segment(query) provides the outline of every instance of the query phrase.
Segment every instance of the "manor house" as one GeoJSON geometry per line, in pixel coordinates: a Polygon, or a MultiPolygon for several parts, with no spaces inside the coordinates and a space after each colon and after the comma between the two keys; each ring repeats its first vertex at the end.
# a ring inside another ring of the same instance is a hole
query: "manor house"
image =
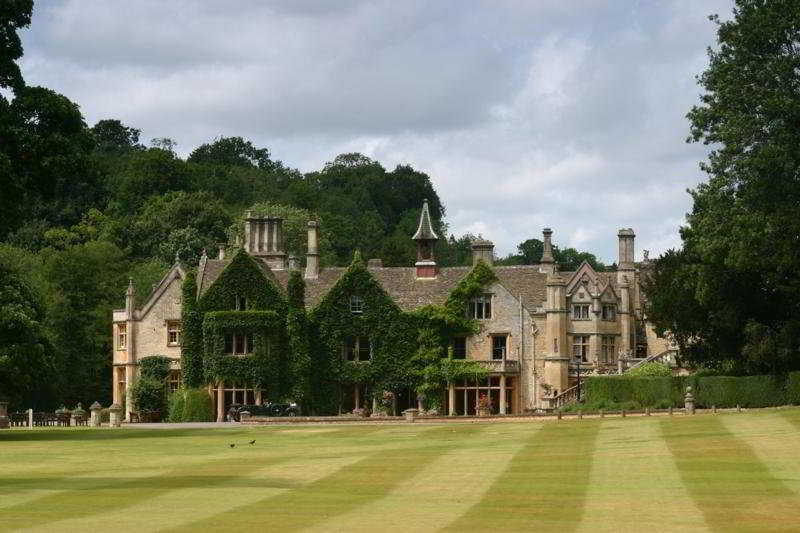
{"type": "MultiPolygon", "coordinates": [[[[426,201],[414,239],[417,247],[417,263],[404,267],[384,267],[380,259],[370,259],[363,267],[365,277],[398,311],[384,320],[392,320],[429,305],[443,305],[480,261],[492,269],[495,278],[464,304],[463,313],[478,324],[477,333],[448,338],[448,351],[453,359],[477,361],[488,370],[488,377],[479,380],[459,379],[445,385],[441,400],[445,414],[474,415],[479,396],[488,396],[496,413],[511,414],[556,406],[573,388],[581,374],[619,372],[631,360],[641,360],[668,350],[666,341],[657,337],[643,318],[640,282],[641,263],[634,263],[634,233],[630,228],[618,231],[619,254],[616,272],[596,272],[586,261],[575,272],[559,272],[554,261],[551,229],[543,229],[544,251],[539,265],[493,266],[493,244],[485,240],[474,241],[472,267],[438,267],[432,250],[439,237],[434,231],[426,201]]],[[[216,356],[232,360],[278,361],[286,343],[287,288],[292,271],[299,271],[305,284],[304,304],[311,321],[327,319],[318,315],[333,309],[351,324],[376,324],[366,320],[373,295],[354,293],[344,281],[349,268],[321,266],[318,250],[319,224],[310,220],[304,269],[284,248],[281,219],[247,215],[240,251],[228,254],[222,245],[215,259],[203,255],[196,269],[196,281],[188,291],[182,286],[189,275],[188,268],[177,261],[145,301],[138,303],[132,282],[127,289],[125,309],[113,310],[113,402],[125,405],[128,419],[133,408],[129,389],[137,378],[139,360],[157,354],[171,358],[170,389],[179,387],[189,364],[182,356],[182,334],[187,334],[185,306],[202,304],[215,293],[216,308],[206,303],[202,332],[209,334],[217,320],[227,320],[219,342],[204,341],[203,384],[212,396],[220,421],[231,404],[281,400],[269,384],[251,382],[242,372],[226,374],[229,378],[214,377],[216,356]],[[261,308],[268,333],[254,335],[252,330],[237,330],[237,313],[248,317],[261,308]],[[233,268],[252,268],[249,277],[232,274],[233,268]],[[255,357],[262,341],[263,360],[255,357]],[[276,297],[263,297],[264,289],[276,297]]],[[[313,364],[343,364],[355,369],[329,389],[336,412],[348,412],[356,407],[371,408],[376,392],[368,385],[381,379],[368,371],[382,356],[387,369],[400,346],[392,346],[392,324],[369,332],[368,327],[337,337],[336,331],[308,338],[312,352],[325,354],[331,361],[313,364]]],[[[397,412],[418,402],[412,389],[395,390],[397,412]]]]}

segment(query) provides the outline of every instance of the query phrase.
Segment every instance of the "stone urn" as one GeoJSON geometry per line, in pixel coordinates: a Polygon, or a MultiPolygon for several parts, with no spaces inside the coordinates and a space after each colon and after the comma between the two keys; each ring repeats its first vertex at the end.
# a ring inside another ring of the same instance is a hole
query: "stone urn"
{"type": "Polygon", "coordinates": [[[5,429],[10,427],[9,420],[7,413],[8,406],[8,402],[0,401],[0,429],[5,429]]]}
{"type": "Polygon", "coordinates": [[[82,408],[82,404],[78,403],[76,408],[72,411],[71,416],[71,421],[73,426],[77,426],[79,422],[86,418],[86,411],[82,408]]]}

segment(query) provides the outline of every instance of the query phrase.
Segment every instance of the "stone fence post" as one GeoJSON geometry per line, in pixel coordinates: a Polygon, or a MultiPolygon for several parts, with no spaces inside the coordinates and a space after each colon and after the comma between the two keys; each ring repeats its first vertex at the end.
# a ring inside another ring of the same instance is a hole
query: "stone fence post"
{"type": "Polygon", "coordinates": [[[31,407],[27,412],[28,416],[28,427],[32,429],[34,422],[34,414],[33,416],[34,411],[31,407]]]}
{"type": "Polygon", "coordinates": [[[110,406],[109,411],[109,423],[110,427],[121,427],[121,417],[123,409],[119,404],[114,403],[110,406]]]}
{"type": "Polygon", "coordinates": [[[101,427],[101,416],[102,406],[96,400],[90,407],[90,427],[101,427]]]}

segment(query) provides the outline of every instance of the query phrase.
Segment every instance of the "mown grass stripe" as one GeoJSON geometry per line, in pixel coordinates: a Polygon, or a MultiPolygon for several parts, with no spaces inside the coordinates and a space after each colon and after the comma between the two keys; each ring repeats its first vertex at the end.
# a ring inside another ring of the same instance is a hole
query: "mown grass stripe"
{"type": "Polygon", "coordinates": [[[669,524],[669,531],[707,531],[704,517],[687,491],[677,470],[671,453],[662,438],[659,422],[652,418],[615,420],[604,423],[599,432],[595,448],[593,465],[585,502],[583,517],[579,530],[588,532],[603,531],[659,531],[664,529],[664,524],[669,524]]]}
{"type": "Polygon", "coordinates": [[[797,426],[777,412],[770,411],[755,413],[728,414],[720,418],[729,431],[749,446],[774,477],[780,480],[797,495],[800,495],[800,433],[797,426]]]}
{"type": "Polygon", "coordinates": [[[530,437],[523,448],[515,454],[507,468],[488,489],[480,502],[446,528],[450,531],[479,530],[519,531],[526,530],[550,529],[562,532],[573,531],[581,521],[597,434],[602,423],[598,420],[558,421],[543,422],[542,428],[530,437]]]}
{"type": "Polygon", "coordinates": [[[435,531],[460,516],[481,499],[488,488],[505,470],[511,459],[522,446],[526,436],[537,430],[541,425],[508,424],[504,425],[494,425],[455,448],[445,452],[422,469],[414,476],[400,483],[386,496],[312,528],[308,531],[347,531],[416,532],[435,531]]]}
{"type": "Polygon", "coordinates": [[[108,475],[64,480],[63,490],[3,509],[0,531],[33,528],[56,522],[65,518],[82,518],[107,512],[111,509],[119,509],[157,498],[170,491],[198,486],[209,486],[239,482],[245,487],[287,486],[284,480],[240,480],[241,477],[272,462],[279,462],[287,459],[283,456],[270,458],[266,461],[244,462],[237,457],[231,459],[209,458],[208,464],[194,464],[176,468],[166,469],[159,475],[116,477],[108,475]]]}
{"type": "Polygon", "coordinates": [[[722,415],[703,415],[660,420],[662,433],[686,487],[698,508],[703,512],[707,526],[716,531],[757,531],[796,530],[800,520],[800,500],[782,481],[774,477],[749,446],[729,431],[721,419],[722,415]]]}
{"type": "Polygon", "coordinates": [[[447,426],[419,429],[419,435],[407,444],[396,448],[377,450],[361,460],[317,481],[296,489],[246,505],[236,507],[207,519],[192,522],[170,531],[207,529],[242,530],[246,528],[253,530],[293,531],[332,521],[336,517],[384,497],[401,482],[412,477],[442,454],[458,446],[465,445],[464,439],[482,432],[486,426],[472,425],[459,427],[447,426]]]}

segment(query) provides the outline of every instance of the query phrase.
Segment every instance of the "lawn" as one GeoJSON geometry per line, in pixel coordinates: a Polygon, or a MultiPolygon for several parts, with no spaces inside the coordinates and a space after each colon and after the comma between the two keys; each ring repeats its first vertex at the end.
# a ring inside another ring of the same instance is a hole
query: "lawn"
{"type": "Polygon", "coordinates": [[[300,529],[326,531],[536,530],[541,531],[740,531],[800,530],[800,408],[686,417],[666,416],[439,425],[287,426],[173,430],[16,429],[0,431],[0,530],[119,532],[157,530],[291,531],[300,529]]]}

